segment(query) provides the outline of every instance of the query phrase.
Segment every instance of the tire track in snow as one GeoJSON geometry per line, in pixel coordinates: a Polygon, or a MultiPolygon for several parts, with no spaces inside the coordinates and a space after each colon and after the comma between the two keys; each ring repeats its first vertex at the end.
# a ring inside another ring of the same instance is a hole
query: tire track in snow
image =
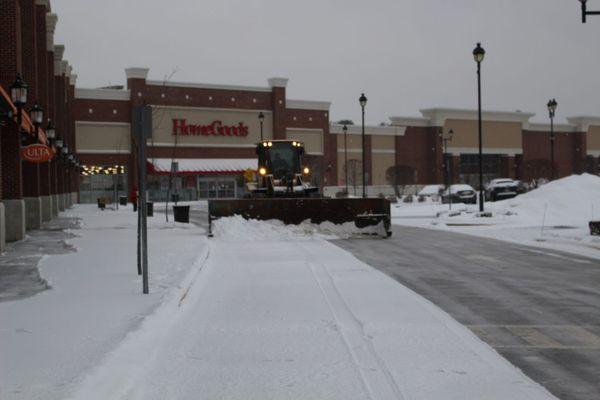
{"type": "Polygon", "coordinates": [[[301,244],[299,245],[304,248],[309,259],[307,266],[310,270],[319,288],[327,302],[329,309],[337,324],[344,343],[362,379],[368,394],[372,400],[404,400],[405,398],[385,363],[375,349],[371,340],[365,333],[362,325],[335,285],[335,280],[324,265],[316,260],[305,246],[301,244]]]}

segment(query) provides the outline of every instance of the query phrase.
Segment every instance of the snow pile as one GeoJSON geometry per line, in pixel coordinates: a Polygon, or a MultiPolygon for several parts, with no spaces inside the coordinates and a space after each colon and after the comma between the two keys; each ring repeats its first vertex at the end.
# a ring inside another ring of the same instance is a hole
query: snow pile
{"type": "Polygon", "coordinates": [[[600,218],[600,177],[589,174],[581,175],[574,175],[551,182],[532,191],[512,199],[488,204],[488,208],[495,213],[503,215],[509,214],[521,224],[541,225],[544,218],[544,212],[546,212],[545,225],[561,225],[586,226],[593,217],[600,218]]]}
{"type": "Polygon", "coordinates": [[[478,217],[478,205],[453,204],[451,214],[448,204],[398,204],[392,208],[393,223],[397,224],[448,230],[541,247],[556,249],[593,257],[600,258],[600,238],[590,236],[588,224],[591,219],[600,220],[600,177],[589,174],[581,174],[567,177],[551,182],[525,194],[507,200],[485,203],[485,210],[492,212],[492,217],[478,217]]]}
{"type": "Polygon", "coordinates": [[[282,221],[276,220],[261,221],[253,219],[247,220],[238,215],[213,220],[213,233],[215,237],[227,240],[237,240],[247,241],[317,239],[331,239],[346,238],[360,234],[383,234],[383,228],[381,225],[358,229],[353,222],[349,222],[342,224],[336,224],[329,222],[324,222],[320,224],[314,224],[307,220],[298,225],[285,225],[282,221]]]}

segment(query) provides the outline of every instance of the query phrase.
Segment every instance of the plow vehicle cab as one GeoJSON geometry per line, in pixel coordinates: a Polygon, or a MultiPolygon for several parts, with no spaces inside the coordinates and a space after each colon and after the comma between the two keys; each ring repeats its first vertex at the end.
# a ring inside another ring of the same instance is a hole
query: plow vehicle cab
{"type": "Polygon", "coordinates": [[[302,156],[304,152],[304,146],[300,141],[288,140],[268,140],[258,144],[256,150],[258,158],[258,172],[257,181],[246,184],[249,191],[258,197],[309,197],[318,195],[318,187],[310,185],[310,168],[302,163],[302,156]]]}
{"type": "Polygon", "coordinates": [[[358,234],[371,234],[386,237],[391,236],[391,223],[390,202],[384,198],[325,198],[319,192],[319,188],[310,183],[310,167],[303,162],[304,146],[299,140],[266,140],[257,143],[258,168],[251,181],[246,184],[247,194],[244,199],[211,199],[208,203],[209,236],[212,236],[212,222],[216,219],[238,215],[246,219],[267,220],[278,220],[286,224],[300,224],[306,220],[315,224],[328,223],[339,225],[349,223],[358,229],[358,234]]]}

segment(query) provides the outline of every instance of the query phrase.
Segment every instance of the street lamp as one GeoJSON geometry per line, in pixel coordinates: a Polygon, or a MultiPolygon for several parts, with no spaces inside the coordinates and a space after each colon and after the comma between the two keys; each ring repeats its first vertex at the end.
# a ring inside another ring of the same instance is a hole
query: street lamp
{"type": "Polygon", "coordinates": [[[17,74],[16,79],[10,87],[11,99],[13,103],[17,109],[17,125],[20,127],[22,120],[22,109],[27,102],[28,92],[28,86],[26,82],[21,78],[20,74],[17,74]]]}
{"type": "Polygon", "coordinates": [[[349,193],[348,188],[348,170],[347,149],[347,133],[348,129],[346,124],[344,124],[342,129],[344,134],[344,156],[345,162],[344,166],[345,172],[345,187],[346,195],[347,197],[349,193]]]}
{"type": "Polygon", "coordinates": [[[554,152],[555,137],[553,120],[555,116],[555,112],[557,107],[557,103],[555,99],[551,99],[547,104],[547,106],[549,113],[551,132],[550,130],[551,158],[551,180],[555,180],[554,152]]]}
{"type": "Polygon", "coordinates": [[[581,4],[582,16],[582,23],[586,23],[586,16],[589,15],[600,15],[600,11],[587,11],[587,4],[586,6],[587,0],[579,0],[581,4]]]}
{"type": "Polygon", "coordinates": [[[258,117],[260,124],[260,140],[263,141],[263,124],[265,116],[264,115],[261,110],[258,116],[258,117]]]}
{"type": "Polygon", "coordinates": [[[60,150],[61,149],[62,149],[64,142],[59,136],[57,139],[56,137],[55,144],[56,148],[60,150]]]}
{"type": "Polygon", "coordinates": [[[450,177],[450,159],[448,156],[448,149],[447,151],[448,142],[452,140],[454,133],[452,129],[450,129],[447,134],[442,134],[443,145],[444,147],[444,151],[446,179],[445,178],[446,184],[446,188],[448,192],[449,204],[449,210],[451,210],[452,200],[452,194],[450,188],[451,184],[450,177]]]}
{"type": "Polygon", "coordinates": [[[485,51],[478,42],[476,47],[473,51],[473,55],[474,59],[477,64],[478,95],[478,129],[479,151],[479,211],[482,212],[484,211],[484,204],[483,181],[483,168],[482,145],[482,121],[481,98],[481,64],[485,55],[485,51]]]}
{"type": "Polygon", "coordinates": [[[365,107],[367,103],[367,99],[363,92],[359,99],[359,103],[361,107],[362,111],[362,187],[363,185],[362,197],[365,198],[366,196],[366,177],[365,170],[366,166],[365,149],[365,107]]]}
{"type": "Polygon", "coordinates": [[[39,106],[37,102],[35,102],[33,107],[30,111],[30,118],[35,128],[35,134],[38,135],[40,125],[43,123],[43,115],[44,117],[43,109],[39,106]]]}
{"type": "MultiPolygon", "coordinates": [[[[40,107],[36,101],[35,103],[29,112],[29,117],[35,128],[35,136],[37,137],[39,133],[40,126],[44,120],[44,110],[40,107]]],[[[27,144],[29,138],[27,134],[23,134],[23,145],[27,144]]]]}
{"type": "Polygon", "coordinates": [[[53,143],[56,136],[56,133],[54,125],[51,119],[50,121],[49,119],[48,124],[45,130],[47,139],[48,139],[48,144],[50,145],[53,143]]]}

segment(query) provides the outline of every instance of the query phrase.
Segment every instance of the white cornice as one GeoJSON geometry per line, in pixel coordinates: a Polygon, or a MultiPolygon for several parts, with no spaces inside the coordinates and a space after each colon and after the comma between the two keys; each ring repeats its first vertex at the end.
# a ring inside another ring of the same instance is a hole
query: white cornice
{"type": "MultiPolygon", "coordinates": [[[[446,119],[471,120],[478,120],[478,114],[477,110],[465,109],[441,108],[432,108],[430,109],[424,109],[420,110],[423,116],[430,119],[433,126],[444,126],[446,119]]],[[[516,122],[521,124],[526,127],[530,119],[535,115],[535,113],[498,111],[484,111],[482,113],[482,119],[486,121],[509,122],[516,122]]]]}
{"type": "MultiPolygon", "coordinates": [[[[542,132],[550,132],[551,128],[550,124],[544,123],[529,123],[527,130],[529,131],[542,132]]],[[[554,124],[554,132],[576,132],[577,128],[577,124],[554,124]]]]}
{"type": "MultiPolygon", "coordinates": [[[[513,156],[517,154],[522,154],[523,152],[522,148],[495,148],[485,147],[481,150],[483,154],[499,154],[513,156]]],[[[462,154],[477,154],[479,150],[478,147],[452,147],[450,144],[448,147],[448,152],[455,155],[462,154]]]]}
{"type": "MultiPolygon", "coordinates": [[[[365,134],[368,135],[395,136],[404,136],[407,127],[395,126],[365,126],[365,134]]],[[[347,133],[354,135],[362,135],[362,127],[359,125],[347,125],[348,130],[347,133]]],[[[330,124],[330,134],[343,134],[343,125],[339,124],[330,124]]]]}
{"type": "Polygon", "coordinates": [[[61,74],[68,76],[68,66],[69,68],[68,61],[66,60],[62,60],[61,63],[61,74]]]}
{"type": "Polygon", "coordinates": [[[587,132],[590,126],[600,126],[600,117],[590,116],[577,116],[573,117],[566,118],[569,123],[577,126],[577,130],[583,132],[587,132]]]}
{"type": "Polygon", "coordinates": [[[142,79],[146,81],[149,70],[148,68],[132,67],[130,67],[125,69],[126,77],[128,79],[142,79]]]}
{"type": "Polygon", "coordinates": [[[129,101],[131,97],[129,90],[102,89],[80,88],[76,88],[75,93],[75,99],[108,100],[129,101]]]}
{"type": "Polygon", "coordinates": [[[49,12],[46,16],[46,39],[47,39],[46,43],[48,52],[54,52],[54,34],[56,26],[58,19],[57,15],[49,12]]]}
{"type": "Polygon", "coordinates": [[[76,80],[77,82],[78,75],[76,74],[71,73],[70,78],[70,84],[74,86],[75,84],[76,86],[76,80]]]}
{"type": "Polygon", "coordinates": [[[36,0],[35,4],[41,6],[45,6],[48,11],[51,11],[50,7],[50,3],[49,0],[36,0]]]}
{"type": "Polygon", "coordinates": [[[271,92],[271,89],[266,87],[252,86],[228,85],[217,84],[197,83],[175,82],[151,80],[147,80],[147,85],[157,86],[174,87],[193,88],[208,89],[219,90],[240,91],[263,92],[271,92]]]}
{"type": "Polygon", "coordinates": [[[394,116],[389,118],[393,126],[414,127],[428,127],[432,124],[429,118],[419,117],[408,117],[394,116]]]}
{"type": "Polygon", "coordinates": [[[54,45],[53,52],[54,50],[54,57],[55,61],[62,61],[65,49],[65,47],[66,46],[58,44],[60,45],[54,45]]]}
{"type": "Polygon", "coordinates": [[[254,114],[258,117],[258,113],[263,112],[263,114],[272,114],[271,110],[250,109],[230,108],[223,108],[203,107],[181,106],[172,106],[151,104],[150,105],[153,109],[155,108],[159,110],[162,109],[185,110],[213,111],[236,112],[241,112],[254,114]]]}
{"type": "MultiPolygon", "coordinates": [[[[256,144],[221,144],[199,143],[184,143],[180,142],[176,144],[178,149],[189,147],[200,148],[256,148],[256,144]]],[[[147,139],[147,144],[152,147],[173,147],[176,145],[175,142],[154,142],[153,143],[151,139],[147,139]]]]}
{"type": "Polygon", "coordinates": [[[80,121],[78,120],[74,122],[77,125],[99,126],[113,126],[128,127],[131,125],[128,123],[124,122],[120,122],[98,121],[80,121]]]}
{"type": "Polygon", "coordinates": [[[289,79],[288,78],[278,77],[268,78],[269,87],[270,86],[271,88],[276,87],[281,87],[285,88],[287,85],[289,79]]]}
{"type": "Polygon", "coordinates": [[[286,108],[291,109],[319,110],[329,111],[332,102],[319,101],[301,100],[297,100],[287,99],[286,102],[286,108]]]}
{"type": "Polygon", "coordinates": [[[131,152],[130,150],[116,149],[91,150],[81,149],[76,149],[76,154],[130,154],[131,152]]]}
{"type": "Polygon", "coordinates": [[[323,129],[317,128],[308,128],[290,127],[286,127],[286,131],[291,131],[306,132],[311,133],[309,132],[318,133],[323,133],[323,129]]]}

